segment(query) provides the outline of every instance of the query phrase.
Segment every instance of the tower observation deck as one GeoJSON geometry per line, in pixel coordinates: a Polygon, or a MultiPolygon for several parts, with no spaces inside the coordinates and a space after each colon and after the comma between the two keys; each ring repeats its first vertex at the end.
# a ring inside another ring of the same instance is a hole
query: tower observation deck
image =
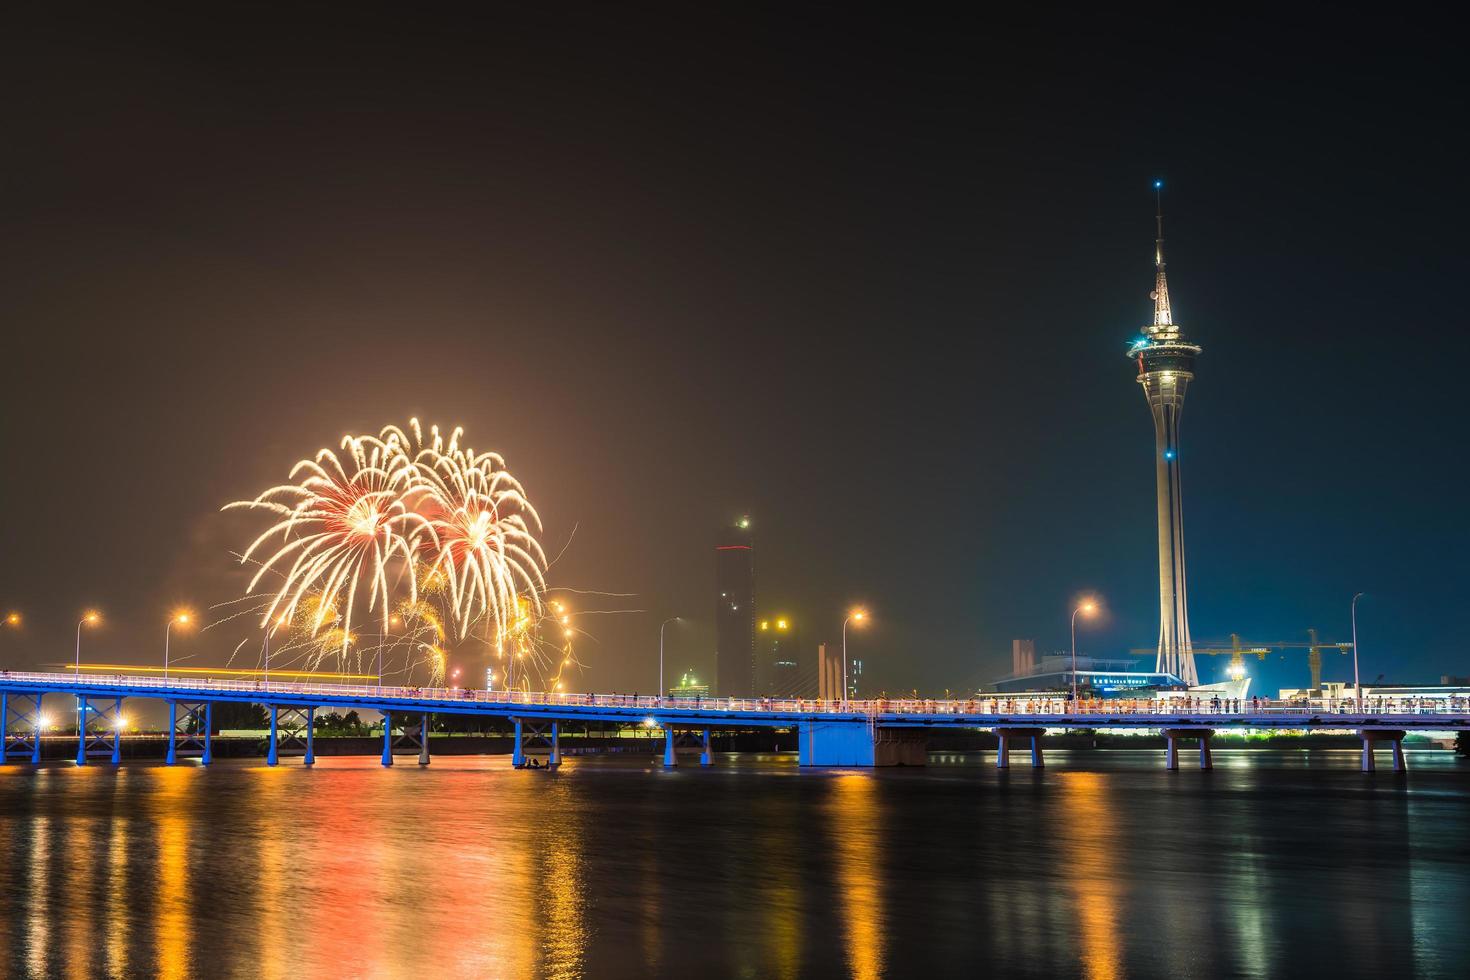
{"type": "Polygon", "coordinates": [[[1179,421],[1188,384],[1193,378],[1194,361],[1203,348],[1188,342],[1172,315],[1163,254],[1161,181],[1156,181],[1156,268],[1153,322],[1142,329],[1142,336],[1129,347],[1129,357],[1137,363],[1137,381],[1142,387],[1154,421],[1156,445],[1155,464],[1157,501],[1160,614],[1157,672],[1175,674],[1191,686],[1199,683],[1189,632],[1183,530],[1179,421]]]}

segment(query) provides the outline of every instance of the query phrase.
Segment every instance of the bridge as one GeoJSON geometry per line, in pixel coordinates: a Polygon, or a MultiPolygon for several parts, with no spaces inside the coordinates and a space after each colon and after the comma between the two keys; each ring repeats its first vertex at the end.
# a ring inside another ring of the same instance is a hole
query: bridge
{"type": "Polygon", "coordinates": [[[1196,741],[1200,768],[1212,768],[1210,741],[1219,730],[1355,731],[1362,741],[1362,770],[1374,770],[1376,747],[1391,748],[1395,771],[1405,769],[1402,741],[1407,731],[1470,731],[1470,696],[1289,701],[1254,700],[1228,702],[1190,698],[1072,702],[1064,697],[980,697],[962,700],[894,699],[830,702],[811,699],[678,698],[611,694],[571,694],[293,682],[91,675],[0,671],[0,760],[40,763],[44,696],[75,697],[78,720],[76,764],[103,757],[120,764],[124,699],[154,699],[168,705],[167,765],[192,755],[207,765],[212,761],[212,706],[218,702],[263,704],[269,715],[267,763],[276,766],[283,748],[301,749],[306,766],[314,763],[314,713],[321,708],[377,711],[384,715],[382,764],[392,766],[395,741],[418,748],[420,764],[429,764],[428,717],[438,714],[507,718],[514,726],[513,766],[525,767],[527,747],[547,747],[549,766],[561,764],[561,726],[570,723],[652,724],[665,733],[664,765],[676,766],[679,742],[697,742],[702,765],[711,765],[711,731],[760,728],[796,730],[800,765],[858,767],[925,763],[927,732],[990,731],[998,737],[997,767],[1007,768],[1013,744],[1030,748],[1032,766],[1044,766],[1043,741],[1047,729],[1150,730],[1166,737],[1165,767],[1178,768],[1179,742],[1196,741]]]}

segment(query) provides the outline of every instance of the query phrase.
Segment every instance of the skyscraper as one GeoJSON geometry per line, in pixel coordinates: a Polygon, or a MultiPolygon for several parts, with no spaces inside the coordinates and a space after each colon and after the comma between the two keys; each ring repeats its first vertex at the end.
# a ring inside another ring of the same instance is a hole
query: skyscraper
{"type": "Polygon", "coordinates": [[[1143,328],[1141,337],[1130,347],[1129,356],[1137,361],[1137,380],[1142,386],[1153,417],[1156,439],[1155,463],[1159,544],[1160,627],[1156,671],[1173,674],[1190,685],[1198,685],[1188,624],[1186,579],[1183,541],[1179,433],[1179,420],[1188,384],[1193,378],[1194,361],[1203,348],[1186,341],[1179,326],[1173,322],[1163,256],[1161,193],[1162,181],[1156,181],[1156,281],[1152,297],[1154,304],[1153,322],[1143,328]]]}
{"type": "Polygon", "coordinates": [[[757,662],[756,691],[757,696],[795,697],[803,694],[801,665],[802,633],[790,616],[779,615],[760,618],[756,638],[757,662]]]}
{"type": "Polygon", "coordinates": [[[755,645],[754,640],[755,606],[753,564],[753,538],[748,515],[724,529],[716,545],[716,695],[723,697],[753,697],[755,693],[755,645]]]}

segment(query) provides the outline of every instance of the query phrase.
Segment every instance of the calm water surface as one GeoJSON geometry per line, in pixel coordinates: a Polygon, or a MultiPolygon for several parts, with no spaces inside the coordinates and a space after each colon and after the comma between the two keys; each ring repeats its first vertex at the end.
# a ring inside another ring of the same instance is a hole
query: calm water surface
{"type": "Polygon", "coordinates": [[[1215,772],[1162,772],[1159,752],[1050,753],[1048,770],[999,773],[978,757],[936,756],[928,769],[800,772],[789,759],[726,756],[715,769],[665,772],[634,760],[570,760],[558,774],[512,771],[506,758],[437,759],[427,771],[406,763],[385,772],[373,759],[322,759],[315,770],[223,760],[210,769],[153,765],[0,769],[0,973],[17,976],[520,977],[1076,976],[1104,980],[1134,976],[1470,976],[1470,765],[1442,753],[1411,753],[1408,776],[1358,774],[1354,752],[1276,753],[1218,751],[1215,772]]]}

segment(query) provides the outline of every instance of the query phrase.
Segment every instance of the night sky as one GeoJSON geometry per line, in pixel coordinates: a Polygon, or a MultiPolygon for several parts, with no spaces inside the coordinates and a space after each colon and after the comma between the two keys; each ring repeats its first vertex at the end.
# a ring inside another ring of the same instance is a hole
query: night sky
{"type": "MultiPolygon", "coordinates": [[[[1013,636],[1064,649],[1071,601],[1085,590],[1104,596],[1108,618],[1082,634],[1083,651],[1113,655],[1155,643],[1158,616],[1152,424],[1125,348],[1151,313],[1154,177],[1162,177],[1174,316],[1204,349],[1183,417],[1186,545],[1194,639],[1303,640],[1308,626],[1345,641],[1358,590],[1364,677],[1421,682],[1470,672],[1464,431],[1466,81],[1457,33],[1421,11],[1407,24],[1342,19],[1185,22],[1141,15],[954,21],[896,6],[871,15],[842,6],[532,9],[464,20],[450,9],[208,5],[8,10],[0,34],[0,319],[5,335],[2,603],[27,615],[24,630],[0,634],[6,666],[68,662],[78,612],[95,604],[108,623],[85,639],[85,661],[157,662],[168,609],[233,599],[244,584],[228,557],[258,525],[217,511],[286,478],[291,463],[342,437],[410,418],[465,425],[472,445],[502,451],[541,511],[556,585],[632,596],[577,599],[580,608],[642,610],[583,619],[584,689],[652,691],[659,620],[680,613],[694,622],[669,630],[670,668],[711,663],[715,533],[743,512],[754,518],[759,608],[797,618],[810,641],[836,637],[846,605],[865,601],[876,625],[851,641],[877,687],[966,688],[1008,671],[1013,636]]],[[[174,641],[197,664],[217,664],[245,631],[225,627],[174,641]]],[[[1307,683],[1301,655],[1265,665],[1264,690],[1307,683]]],[[[1331,656],[1327,678],[1351,677],[1348,659],[1331,656]]],[[[1202,679],[1219,678],[1225,658],[1201,661],[1202,679]]]]}

